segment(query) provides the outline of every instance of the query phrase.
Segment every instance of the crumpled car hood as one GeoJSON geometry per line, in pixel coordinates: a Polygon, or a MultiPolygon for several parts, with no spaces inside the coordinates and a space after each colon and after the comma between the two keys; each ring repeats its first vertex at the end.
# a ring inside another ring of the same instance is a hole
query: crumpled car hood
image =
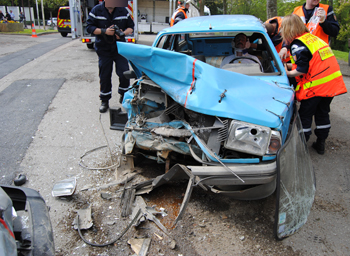
{"type": "MultiPolygon", "coordinates": [[[[294,93],[289,86],[284,85],[284,88],[278,86],[274,83],[270,83],[257,78],[236,73],[217,68],[184,54],[143,45],[131,44],[118,42],[118,52],[131,62],[137,75],[141,77],[141,72],[147,75],[150,79],[156,83],[171,97],[177,102],[187,108],[193,111],[209,115],[234,119],[274,128],[280,128],[282,124],[280,116],[285,118],[288,110],[287,104],[293,101],[294,93]],[[220,102],[221,96],[224,96],[220,102]]],[[[283,83],[287,84],[287,77],[283,83]]]]}

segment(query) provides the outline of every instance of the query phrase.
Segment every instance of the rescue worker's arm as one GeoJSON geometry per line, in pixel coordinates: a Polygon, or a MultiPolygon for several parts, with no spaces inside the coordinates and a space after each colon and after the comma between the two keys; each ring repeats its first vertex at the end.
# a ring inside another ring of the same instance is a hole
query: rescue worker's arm
{"type": "Polygon", "coordinates": [[[279,56],[282,60],[288,57],[287,54],[288,52],[287,47],[282,47],[282,48],[278,54],[279,56]]]}
{"type": "Polygon", "coordinates": [[[288,77],[295,77],[305,74],[305,73],[300,72],[296,70],[291,70],[289,71],[287,67],[285,67],[286,71],[288,77]]]}
{"type": "Polygon", "coordinates": [[[290,71],[286,69],[287,75],[289,77],[294,77],[299,76],[305,74],[307,74],[309,69],[309,63],[312,58],[312,55],[308,48],[302,43],[298,40],[295,40],[291,46],[291,53],[292,57],[294,60],[296,65],[296,69],[290,71]]]}
{"type": "Polygon", "coordinates": [[[110,27],[106,29],[100,28],[96,28],[93,32],[94,35],[101,35],[105,34],[111,36],[112,36],[116,33],[115,32],[114,28],[110,27]]]}
{"type": "Polygon", "coordinates": [[[323,8],[319,8],[316,15],[320,17],[320,21],[319,24],[322,28],[325,34],[326,34],[332,37],[337,37],[337,36],[339,33],[340,27],[338,22],[335,18],[334,12],[332,7],[330,6],[329,5],[327,16],[324,9],[323,8]]]}

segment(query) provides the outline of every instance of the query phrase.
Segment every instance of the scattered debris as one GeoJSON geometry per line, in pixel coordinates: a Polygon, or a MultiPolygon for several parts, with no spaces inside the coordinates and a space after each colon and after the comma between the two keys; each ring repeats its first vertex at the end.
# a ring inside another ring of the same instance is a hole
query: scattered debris
{"type": "Polygon", "coordinates": [[[188,180],[188,184],[180,210],[179,214],[174,222],[173,226],[175,226],[177,222],[181,219],[190,198],[194,184],[195,177],[187,167],[183,165],[176,164],[166,173],[162,175],[158,176],[154,179],[143,182],[132,187],[136,190],[136,195],[140,195],[142,194],[149,193],[155,188],[170,182],[173,181],[188,180]]]}
{"type": "Polygon", "coordinates": [[[133,238],[128,240],[128,243],[136,254],[138,256],[146,256],[151,242],[151,239],[149,238],[143,239],[139,239],[133,238]]]}
{"type": "Polygon", "coordinates": [[[102,198],[105,199],[109,200],[116,197],[116,195],[113,195],[109,192],[102,192],[101,195],[102,198]]]}
{"type": "Polygon", "coordinates": [[[152,213],[153,211],[154,213],[154,208],[152,211],[152,208],[148,207],[141,196],[137,196],[135,201],[135,205],[136,205],[132,213],[132,217],[135,216],[136,212],[141,211],[143,215],[142,216],[140,219],[140,223],[141,222],[147,219],[154,222],[163,232],[169,236],[168,231],[163,225],[152,213]]]}
{"type": "Polygon", "coordinates": [[[84,238],[81,232],[80,226],[79,215],[77,217],[78,229],[79,235],[84,242],[89,245],[98,247],[102,247],[110,245],[112,245],[124,235],[130,228],[135,223],[139,220],[142,215],[141,214],[141,209],[139,209],[137,213],[134,216],[134,217],[127,227],[124,229],[118,237],[111,241],[107,243],[103,244],[97,244],[89,241],[84,238]]]}
{"type": "Polygon", "coordinates": [[[26,183],[26,176],[22,174],[21,174],[17,177],[18,178],[14,180],[14,185],[19,186],[20,186],[26,183]]]}
{"type": "Polygon", "coordinates": [[[174,240],[172,240],[169,245],[169,248],[173,250],[176,248],[176,241],[174,240]]]}
{"type": "Polygon", "coordinates": [[[80,191],[83,191],[92,189],[99,190],[103,189],[107,189],[113,186],[117,186],[123,184],[124,184],[132,180],[137,174],[134,174],[130,176],[121,181],[116,181],[103,185],[97,187],[93,187],[93,185],[91,184],[89,184],[83,187],[80,191]]]}
{"type": "Polygon", "coordinates": [[[72,178],[67,179],[56,182],[52,190],[52,196],[56,197],[63,196],[70,196],[74,194],[76,187],[76,177],[72,177],[72,178]]]}
{"type": "Polygon", "coordinates": [[[78,229],[78,220],[79,218],[79,223],[80,229],[81,229],[85,230],[90,228],[94,225],[93,224],[91,216],[91,207],[90,205],[85,209],[81,209],[76,211],[78,215],[77,216],[74,220],[73,225],[74,225],[74,229],[78,229]]]}
{"type": "Polygon", "coordinates": [[[160,240],[163,240],[163,237],[162,237],[156,233],[153,234],[160,240]]]}
{"type": "Polygon", "coordinates": [[[239,240],[240,239],[242,241],[246,240],[245,239],[245,237],[244,236],[240,236],[239,240]]]}

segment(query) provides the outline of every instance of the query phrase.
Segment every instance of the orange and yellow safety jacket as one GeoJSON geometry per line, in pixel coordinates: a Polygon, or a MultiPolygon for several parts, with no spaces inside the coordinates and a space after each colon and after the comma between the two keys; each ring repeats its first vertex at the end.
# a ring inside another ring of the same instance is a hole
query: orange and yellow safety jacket
{"type": "MultiPolygon", "coordinates": [[[[265,21],[265,23],[271,23],[271,21],[275,21],[277,22],[278,32],[276,33],[280,33],[281,24],[283,19],[283,17],[276,16],[276,17],[271,18],[265,21]]],[[[282,40],[278,45],[275,45],[275,47],[278,53],[281,50],[282,46],[282,42],[283,44],[282,40]]]]}
{"type": "Polygon", "coordinates": [[[185,18],[186,19],[187,19],[187,15],[184,9],[184,7],[180,7],[177,11],[175,11],[171,18],[170,25],[172,27],[174,25],[176,17],[179,13],[180,12],[182,12],[185,18]]]}
{"type": "MultiPolygon", "coordinates": [[[[316,96],[323,97],[333,97],[347,92],[340,69],[339,65],[331,49],[328,44],[316,36],[309,33],[306,33],[295,39],[300,41],[308,48],[312,55],[312,57],[309,63],[309,69],[307,74],[295,78],[298,83],[296,89],[295,88],[297,101],[308,99],[316,96]]],[[[295,60],[291,58],[294,67],[295,69],[295,60]]]]}
{"type": "MultiPolygon", "coordinates": [[[[329,35],[328,35],[324,32],[322,27],[319,24],[316,28],[315,32],[312,34],[320,38],[328,44],[329,44],[329,35]]],[[[303,6],[299,6],[294,9],[293,14],[295,14],[302,18],[302,20],[305,24],[306,22],[305,15],[303,11],[303,6]]],[[[319,3],[319,7],[323,8],[325,11],[327,16],[329,5],[327,5],[319,3]]],[[[310,30],[310,23],[307,23],[306,25],[310,30]]]]}

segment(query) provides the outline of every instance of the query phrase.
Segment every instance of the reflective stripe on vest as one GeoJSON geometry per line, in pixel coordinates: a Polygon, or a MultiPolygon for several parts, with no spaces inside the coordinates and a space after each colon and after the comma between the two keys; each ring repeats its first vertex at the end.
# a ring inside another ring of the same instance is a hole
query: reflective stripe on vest
{"type": "Polygon", "coordinates": [[[329,45],[317,37],[309,33],[306,33],[295,39],[301,41],[308,49],[312,54],[312,58],[309,63],[309,69],[307,74],[297,77],[298,84],[295,90],[296,92],[296,96],[299,101],[311,98],[316,96],[325,97],[331,97],[345,93],[347,91],[342,76],[339,65],[329,45]]]}
{"type": "MultiPolygon", "coordinates": [[[[337,71],[332,74],[323,78],[310,82],[303,84],[303,88],[304,90],[310,88],[329,82],[334,79],[343,75],[341,73],[340,71],[337,71]]],[[[300,89],[300,85],[298,84],[295,90],[296,91],[298,91],[300,89]]]]}
{"type": "MultiPolygon", "coordinates": [[[[315,32],[312,34],[320,38],[328,44],[329,42],[329,35],[328,35],[324,32],[322,27],[318,24],[318,25],[315,32]]],[[[299,6],[294,9],[293,14],[295,14],[299,16],[307,27],[310,29],[309,23],[306,24],[306,20],[305,15],[303,11],[303,6],[299,6]]],[[[319,3],[319,7],[324,9],[327,16],[328,12],[329,5],[327,5],[319,3]]]]}

